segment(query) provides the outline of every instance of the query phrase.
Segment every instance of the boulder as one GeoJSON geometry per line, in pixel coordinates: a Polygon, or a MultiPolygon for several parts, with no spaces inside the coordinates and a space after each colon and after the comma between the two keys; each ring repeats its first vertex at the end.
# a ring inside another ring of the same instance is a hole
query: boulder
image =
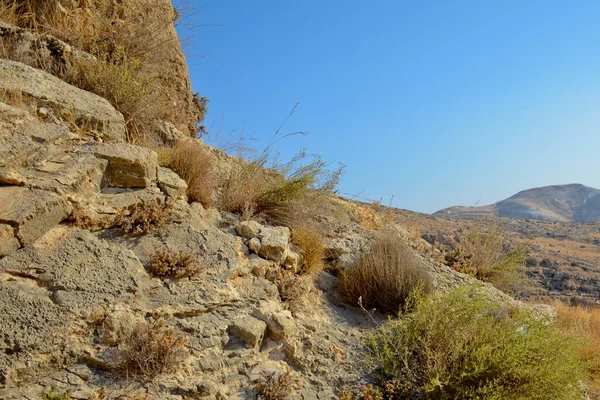
{"type": "Polygon", "coordinates": [[[168,168],[160,167],[158,171],[158,175],[157,182],[159,188],[167,195],[172,198],[176,200],[187,200],[186,193],[188,186],[186,182],[181,178],[175,172],[168,168]]]}
{"type": "Polygon", "coordinates": [[[133,188],[143,188],[151,186],[156,182],[158,171],[158,158],[156,152],[146,148],[125,144],[97,144],[88,146],[87,150],[93,153],[96,157],[108,160],[108,164],[105,175],[105,180],[107,185],[112,187],[133,188]]]}
{"type": "Polygon", "coordinates": [[[264,321],[255,318],[251,316],[245,316],[235,320],[229,327],[228,331],[235,336],[241,339],[245,343],[250,346],[256,351],[259,351],[267,326],[264,321]]]}
{"type": "Polygon", "coordinates": [[[259,251],[259,255],[264,258],[280,263],[284,261],[290,237],[290,230],[286,227],[266,227],[260,230],[260,234],[261,246],[259,251]]]}
{"type": "Polygon", "coordinates": [[[14,186],[0,187],[0,223],[11,225],[16,231],[16,237],[23,246],[32,243],[71,214],[71,206],[63,199],[47,191],[14,186]]]}
{"type": "Polygon", "coordinates": [[[125,142],[125,125],[123,116],[105,99],[92,93],[77,88],[48,73],[31,67],[23,63],[0,59],[0,89],[13,93],[20,93],[56,110],[61,114],[70,115],[80,128],[94,131],[106,141],[112,141],[125,142]]]}
{"type": "Polygon", "coordinates": [[[244,221],[237,224],[236,229],[238,235],[250,239],[255,238],[263,228],[261,224],[255,221],[244,221]]]}

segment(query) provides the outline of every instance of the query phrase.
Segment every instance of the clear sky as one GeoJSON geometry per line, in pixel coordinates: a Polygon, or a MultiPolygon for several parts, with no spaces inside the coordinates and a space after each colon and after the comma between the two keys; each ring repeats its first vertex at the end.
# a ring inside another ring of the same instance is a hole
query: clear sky
{"type": "MultiPolygon", "coordinates": [[[[196,25],[194,38],[186,48],[194,90],[211,99],[206,124],[214,136],[219,129],[225,133],[244,126],[246,135],[254,134],[259,148],[277,129],[297,101],[301,103],[283,131],[309,131],[309,136],[288,138],[278,146],[285,157],[302,148],[347,166],[340,192],[388,202],[394,194],[393,206],[428,213],[451,205],[491,204],[524,189],[554,184],[580,183],[600,189],[600,1],[530,1],[270,0],[192,0],[203,7],[185,22],[196,25]]],[[[182,36],[190,34],[180,27],[182,36]]]]}

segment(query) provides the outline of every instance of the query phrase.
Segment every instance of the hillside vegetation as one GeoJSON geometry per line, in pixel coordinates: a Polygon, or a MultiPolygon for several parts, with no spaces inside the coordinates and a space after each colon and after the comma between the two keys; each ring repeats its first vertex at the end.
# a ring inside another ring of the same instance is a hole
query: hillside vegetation
{"type": "Polygon", "coordinates": [[[273,146],[287,135],[278,129],[266,147],[239,158],[206,145],[199,137],[208,100],[192,93],[184,57],[173,26],[179,15],[168,0],[76,1],[0,0],[0,355],[0,399],[106,400],[113,399],[521,399],[581,399],[598,394],[600,353],[593,311],[582,308],[572,315],[567,305],[527,304],[508,296],[524,284],[522,270],[533,244],[522,247],[509,230],[492,225],[464,226],[457,244],[443,249],[422,239],[418,231],[434,226],[438,219],[406,219],[405,212],[352,202],[335,194],[344,169],[301,151],[289,161],[280,161],[273,146]]]}

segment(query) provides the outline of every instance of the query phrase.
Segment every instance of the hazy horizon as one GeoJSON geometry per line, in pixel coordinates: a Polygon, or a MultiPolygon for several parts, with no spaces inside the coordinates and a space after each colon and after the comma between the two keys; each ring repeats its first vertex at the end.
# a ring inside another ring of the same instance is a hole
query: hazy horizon
{"type": "MultiPolygon", "coordinates": [[[[205,0],[197,13],[185,21],[195,25],[195,37],[186,50],[194,89],[210,100],[206,126],[212,131],[207,140],[210,144],[219,129],[223,134],[244,127],[245,135],[257,137],[257,148],[269,139],[298,101],[298,107],[283,132],[306,131],[308,136],[286,138],[278,146],[284,158],[302,148],[348,166],[339,191],[346,197],[356,195],[388,204],[394,194],[392,206],[429,213],[455,205],[489,205],[529,188],[572,183],[600,188],[599,134],[600,83],[596,77],[600,64],[600,34],[596,20],[600,5],[590,1],[566,5],[556,2],[505,2],[498,4],[471,2],[432,2],[428,3],[381,1],[367,6],[359,1],[309,1],[295,3],[269,1],[257,3],[205,0]]],[[[184,36],[190,33],[180,28],[184,36]]]]}

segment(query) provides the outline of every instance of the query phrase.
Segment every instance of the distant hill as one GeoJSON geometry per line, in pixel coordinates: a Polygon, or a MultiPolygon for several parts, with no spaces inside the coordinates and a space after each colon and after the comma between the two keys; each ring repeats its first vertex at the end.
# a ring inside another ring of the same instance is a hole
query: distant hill
{"type": "Polygon", "coordinates": [[[568,184],[542,187],[522,191],[509,198],[488,206],[474,207],[454,206],[438,211],[433,215],[443,215],[461,218],[471,218],[483,216],[493,216],[567,222],[571,221],[578,222],[595,222],[600,221],[600,190],[579,184],[568,184]]]}

